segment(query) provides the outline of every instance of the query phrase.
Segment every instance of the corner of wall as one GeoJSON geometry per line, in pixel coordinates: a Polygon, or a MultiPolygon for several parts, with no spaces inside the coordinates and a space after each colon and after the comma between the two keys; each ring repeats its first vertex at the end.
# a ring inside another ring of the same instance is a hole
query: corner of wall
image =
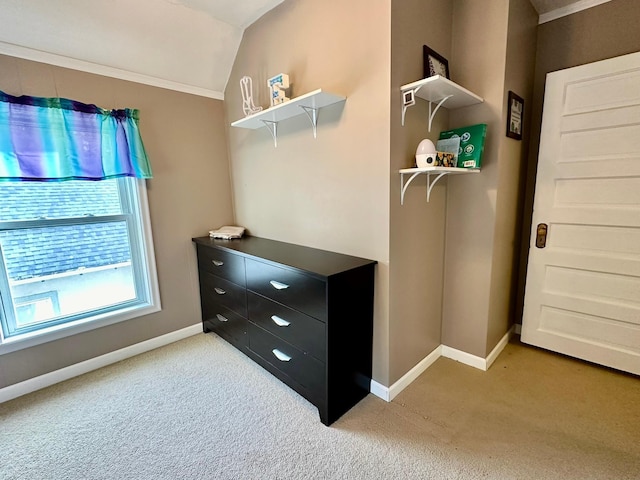
{"type": "Polygon", "coordinates": [[[407,110],[404,126],[401,125],[401,85],[423,78],[423,45],[427,45],[446,57],[450,57],[452,5],[449,0],[392,0],[391,21],[391,78],[390,129],[391,137],[389,168],[389,260],[389,371],[391,384],[402,378],[418,362],[440,345],[442,310],[442,276],[444,257],[444,226],[446,206],[446,182],[437,185],[431,193],[430,203],[426,201],[426,182],[424,176],[415,180],[405,194],[404,205],[400,205],[399,169],[413,167],[416,148],[422,139],[429,138],[436,142],[439,131],[448,128],[448,113],[444,109],[438,112],[430,133],[427,127],[428,107],[426,102],[419,100],[407,110]]]}

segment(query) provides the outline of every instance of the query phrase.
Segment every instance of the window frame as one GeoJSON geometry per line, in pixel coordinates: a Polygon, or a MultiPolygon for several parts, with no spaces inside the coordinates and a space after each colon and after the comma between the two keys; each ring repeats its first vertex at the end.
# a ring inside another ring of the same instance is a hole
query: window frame
{"type": "MultiPolygon", "coordinates": [[[[145,180],[128,177],[118,178],[118,182],[130,182],[125,187],[119,185],[120,198],[124,211],[130,213],[119,215],[107,215],[96,217],[76,217],[68,219],[2,222],[5,227],[13,223],[19,223],[21,228],[104,222],[118,220],[126,220],[129,231],[139,232],[139,241],[130,241],[132,264],[137,261],[140,268],[134,268],[136,295],[139,299],[143,295],[147,301],[125,306],[97,309],[94,315],[82,315],[71,320],[61,321],[45,327],[7,337],[0,327],[0,355],[85,332],[160,311],[161,307],[147,193],[145,180]]],[[[2,322],[6,322],[6,308],[13,308],[11,294],[2,288],[0,302],[2,322]],[[9,293],[10,302],[2,301],[5,296],[9,293]]],[[[4,266],[0,268],[0,274],[4,277],[0,284],[9,285],[4,266]]]]}

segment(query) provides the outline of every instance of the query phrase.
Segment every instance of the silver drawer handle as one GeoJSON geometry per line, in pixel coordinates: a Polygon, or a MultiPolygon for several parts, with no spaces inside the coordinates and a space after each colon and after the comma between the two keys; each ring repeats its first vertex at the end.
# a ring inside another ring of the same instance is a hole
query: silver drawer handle
{"type": "Polygon", "coordinates": [[[218,294],[220,295],[224,295],[226,292],[226,291],[220,288],[216,287],[214,287],[214,291],[218,294]]]}
{"type": "Polygon", "coordinates": [[[214,265],[219,267],[224,265],[224,262],[216,260],[212,260],[212,262],[214,265]]]}
{"type": "Polygon", "coordinates": [[[276,315],[274,315],[270,317],[274,323],[280,327],[286,327],[290,325],[292,323],[288,321],[287,321],[276,315]]]}
{"type": "Polygon", "coordinates": [[[277,349],[273,349],[272,352],[275,355],[277,359],[281,361],[286,362],[290,361],[292,357],[289,356],[277,349]]]}
{"type": "Polygon", "coordinates": [[[216,314],[217,319],[222,322],[228,322],[228,320],[227,318],[220,314],[216,314]]]}
{"type": "Polygon", "coordinates": [[[279,290],[289,288],[289,285],[273,280],[271,280],[270,283],[273,287],[279,290]]]}

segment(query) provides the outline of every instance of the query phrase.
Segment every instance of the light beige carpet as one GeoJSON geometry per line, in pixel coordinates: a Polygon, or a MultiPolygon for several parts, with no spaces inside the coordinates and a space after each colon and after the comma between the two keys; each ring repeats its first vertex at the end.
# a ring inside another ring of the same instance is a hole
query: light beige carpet
{"type": "Polygon", "coordinates": [[[441,358],[390,404],[370,395],[329,428],[320,423],[316,408],[213,334],[202,334],[102,369],[0,405],[0,479],[66,479],[548,479],[640,479],[640,379],[511,342],[487,373],[441,358]]]}

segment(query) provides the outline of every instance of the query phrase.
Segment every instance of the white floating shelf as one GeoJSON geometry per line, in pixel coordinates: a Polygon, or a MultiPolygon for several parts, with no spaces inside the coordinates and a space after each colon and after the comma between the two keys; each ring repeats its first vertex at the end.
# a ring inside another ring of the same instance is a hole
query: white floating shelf
{"type": "Polygon", "coordinates": [[[436,75],[401,86],[401,91],[414,90],[416,96],[425,100],[432,102],[437,103],[446,97],[450,97],[447,101],[447,109],[455,109],[483,102],[482,98],[452,81],[439,75],[436,75]]]}
{"type": "Polygon", "coordinates": [[[318,89],[278,105],[256,113],[231,123],[231,126],[240,128],[255,129],[261,128],[266,126],[270,131],[274,139],[274,143],[277,147],[277,124],[284,120],[304,114],[306,114],[313,128],[314,138],[316,137],[317,127],[318,109],[341,102],[346,100],[346,97],[324,92],[320,89],[318,89]]]}
{"type": "Polygon", "coordinates": [[[483,99],[477,95],[452,81],[439,75],[436,75],[401,86],[402,100],[402,125],[404,125],[404,121],[406,109],[415,103],[413,96],[424,99],[429,102],[429,132],[431,129],[432,121],[437,111],[441,107],[448,109],[455,109],[477,104],[482,103],[483,99]],[[436,108],[432,110],[432,104],[436,104],[436,108]]]}
{"type": "Polygon", "coordinates": [[[459,174],[479,173],[480,169],[461,168],[449,167],[423,167],[421,168],[411,168],[398,170],[401,176],[401,205],[403,205],[404,197],[407,188],[412,181],[418,176],[422,174],[427,174],[427,203],[430,199],[430,193],[434,186],[443,176],[459,174]],[[405,183],[404,178],[405,175],[411,175],[405,183]],[[431,179],[432,175],[436,175],[434,179],[431,179]]]}

